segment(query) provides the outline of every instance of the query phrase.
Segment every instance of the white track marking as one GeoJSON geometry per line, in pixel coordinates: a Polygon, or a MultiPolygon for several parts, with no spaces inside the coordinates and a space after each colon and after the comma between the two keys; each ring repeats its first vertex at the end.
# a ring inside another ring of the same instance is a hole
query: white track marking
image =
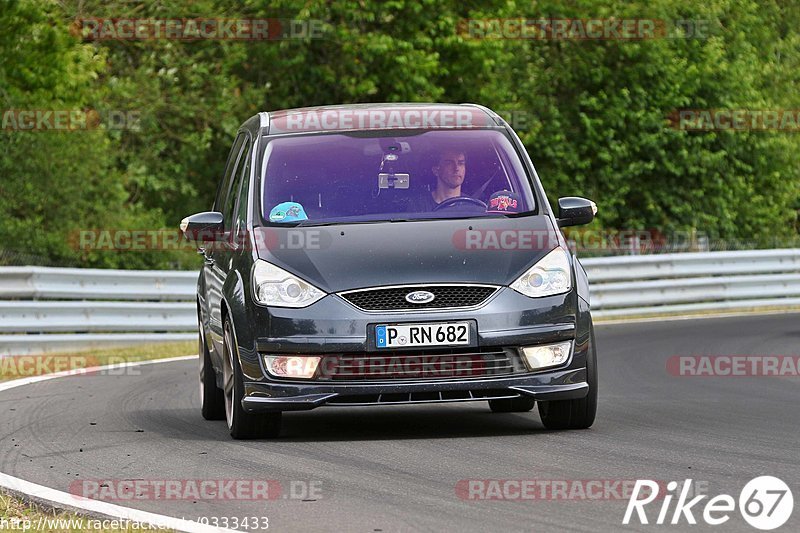
{"type": "MultiPolygon", "coordinates": [[[[147,524],[189,533],[230,532],[234,530],[215,527],[188,520],[152,513],[75,495],[40,485],[0,472],[0,487],[8,489],[13,493],[23,494],[37,500],[42,500],[74,510],[147,524]]],[[[31,384],[63,377],[122,368],[197,359],[197,354],[170,358],[132,362],[71,370],[23,378],[0,383],[0,392],[31,384]]]]}

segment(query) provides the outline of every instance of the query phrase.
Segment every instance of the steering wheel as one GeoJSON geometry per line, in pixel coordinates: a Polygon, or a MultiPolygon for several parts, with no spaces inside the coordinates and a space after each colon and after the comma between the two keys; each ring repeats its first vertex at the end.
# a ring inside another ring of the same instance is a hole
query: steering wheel
{"type": "Polygon", "coordinates": [[[433,211],[438,211],[461,203],[468,204],[479,207],[485,210],[487,207],[485,203],[480,200],[466,196],[459,196],[446,199],[435,207],[433,211]]]}

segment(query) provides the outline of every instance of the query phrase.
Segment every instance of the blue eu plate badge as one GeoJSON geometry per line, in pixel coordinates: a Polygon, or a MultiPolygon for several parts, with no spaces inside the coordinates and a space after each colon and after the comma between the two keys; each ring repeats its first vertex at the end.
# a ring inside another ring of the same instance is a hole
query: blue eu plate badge
{"type": "Polygon", "coordinates": [[[387,347],[387,334],[386,329],[387,329],[385,325],[381,325],[376,327],[376,343],[377,347],[387,347]]]}

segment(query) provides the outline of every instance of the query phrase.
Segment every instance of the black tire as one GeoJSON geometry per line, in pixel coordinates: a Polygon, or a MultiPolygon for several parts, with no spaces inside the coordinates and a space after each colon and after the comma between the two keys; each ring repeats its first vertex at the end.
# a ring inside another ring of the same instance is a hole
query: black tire
{"type": "Polygon", "coordinates": [[[199,334],[199,381],[201,412],[204,419],[209,420],[225,420],[225,403],[223,390],[217,387],[216,380],[216,374],[213,368],[209,352],[207,348],[201,326],[199,334]]]}
{"type": "Polygon", "coordinates": [[[598,384],[595,340],[593,326],[590,326],[590,343],[587,355],[587,381],[589,388],[587,396],[581,399],[538,402],[538,408],[541,419],[545,427],[549,429],[585,429],[591,427],[595,420],[597,408],[597,396],[598,384]]]}
{"type": "Polygon", "coordinates": [[[497,413],[529,412],[535,407],[536,402],[533,398],[525,396],[522,396],[515,398],[488,400],[489,406],[492,412],[497,413]]]}
{"type": "Polygon", "coordinates": [[[224,336],[223,343],[226,365],[223,388],[225,408],[225,416],[231,436],[236,440],[266,438],[275,438],[279,436],[281,428],[282,412],[256,414],[246,412],[241,405],[244,394],[243,376],[239,363],[231,323],[226,319],[224,326],[224,336]]]}

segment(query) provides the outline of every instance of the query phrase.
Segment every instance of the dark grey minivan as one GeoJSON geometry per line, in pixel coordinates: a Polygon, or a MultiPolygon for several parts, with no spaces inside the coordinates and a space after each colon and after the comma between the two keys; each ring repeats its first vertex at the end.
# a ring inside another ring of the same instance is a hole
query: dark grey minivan
{"type": "Polygon", "coordinates": [[[560,227],[591,222],[597,210],[593,202],[577,197],[560,198],[556,213],[551,209],[534,168],[517,135],[501,117],[481,105],[373,104],[309,108],[262,113],[243,123],[234,141],[212,211],[191,215],[180,223],[185,236],[197,242],[205,262],[198,284],[201,404],[205,419],[226,419],[233,438],[278,437],[283,412],[329,406],[361,406],[486,401],[493,412],[528,412],[536,405],[546,428],[587,428],[594,423],[597,399],[597,362],[586,274],[566,243],[560,227]]]}

